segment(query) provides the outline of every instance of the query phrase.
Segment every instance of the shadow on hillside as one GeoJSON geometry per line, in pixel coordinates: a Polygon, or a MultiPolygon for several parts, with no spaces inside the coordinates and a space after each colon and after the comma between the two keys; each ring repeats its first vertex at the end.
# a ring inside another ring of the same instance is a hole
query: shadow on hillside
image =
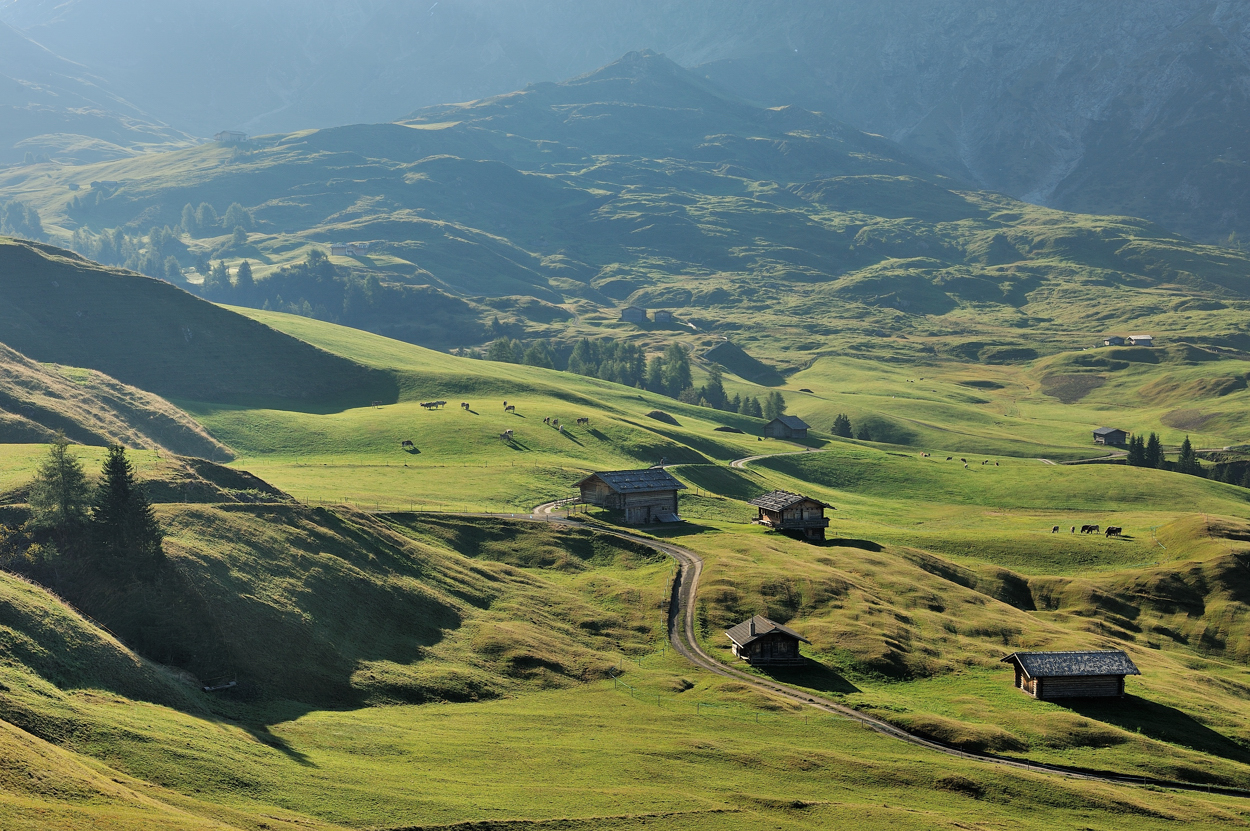
{"type": "Polygon", "coordinates": [[[1180,710],[1130,694],[1121,699],[1084,699],[1062,700],[1054,702],[1084,717],[1108,724],[1158,740],[1191,748],[1197,751],[1224,758],[1243,764],[1250,764],[1250,752],[1227,737],[1204,725],[1180,710]]]}
{"type": "Polygon", "coordinates": [[[869,540],[850,538],[830,538],[823,541],[817,541],[812,544],[818,547],[841,547],[854,548],[874,552],[880,552],[884,548],[879,544],[869,540]]]}
{"type": "Polygon", "coordinates": [[[596,428],[587,428],[587,432],[596,439],[600,441],[607,441],[607,436],[596,428]]]}
{"type": "Polygon", "coordinates": [[[809,688],[823,693],[834,693],[845,694],[861,692],[858,688],[830,667],[808,658],[803,665],[794,667],[781,667],[761,668],[767,676],[781,683],[809,688]]]}
{"type": "Polygon", "coordinates": [[[307,755],[297,750],[280,737],[273,734],[267,725],[257,727],[242,725],[246,732],[259,742],[280,752],[288,758],[301,766],[316,768],[317,766],[307,755]]]}
{"type": "Polygon", "coordinates": [[[561,434],[571,441],[579,446],[584,446],[582,442],[575,437],[568,431],[561,431],[561,434]]]}

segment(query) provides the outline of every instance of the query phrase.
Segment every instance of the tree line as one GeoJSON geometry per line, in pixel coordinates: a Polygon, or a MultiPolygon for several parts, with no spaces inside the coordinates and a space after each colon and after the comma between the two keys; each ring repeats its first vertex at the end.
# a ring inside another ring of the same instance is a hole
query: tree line
{"type": "Polygon", "coordinates": [[[36,209],[18,200],[13,200],[0,207],[0,234],[37,241],[42,241],[46,239],[46,234],[42,225],[40,214],[36,209]]]}

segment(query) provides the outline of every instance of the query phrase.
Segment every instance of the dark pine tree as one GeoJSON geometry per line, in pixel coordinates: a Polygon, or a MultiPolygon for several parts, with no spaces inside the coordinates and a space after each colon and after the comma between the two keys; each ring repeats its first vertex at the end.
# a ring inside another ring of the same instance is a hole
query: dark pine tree
{"type": "Polygon", "coordinates": [[[1143,437],[1135,435],[1129,439],[1127,463],[1132,466],[1144,466],[1146,462],[1145,447],[1145,443],[1143,437]]]}
{"type": "Polygon", "coordinates": [[[1163,453],[1160,439],[1154,432],[1150,432],[1145,447],[1145,466],[1153,468],[1161,468],[1163,460],[1163,453]]]}
{"type": "Polygon", "coordinates": [[[163,533],[156,519],[145,488],[137,478],[123,446],[111,446],[105,461],[92,510],[92,531],[97,554],[105,564],[144,580],[153,579],[163,560],[163,533]]]}
{"type": "Polygon", "coordinates": [[[1203,472],[1202,468],[1198,460],[1194,449],[1188,436],[1186,436],[1181,446],[1176,467],[1177,472],[1198,476],[1202,476],[1203,472]]]}
{"type": "Polygon", "coordinates": [[[846,414],[840,413],[834,419],[832,430],[833,435],[846,438],[851,438],[853,434],[851,422],[846,414]]]}

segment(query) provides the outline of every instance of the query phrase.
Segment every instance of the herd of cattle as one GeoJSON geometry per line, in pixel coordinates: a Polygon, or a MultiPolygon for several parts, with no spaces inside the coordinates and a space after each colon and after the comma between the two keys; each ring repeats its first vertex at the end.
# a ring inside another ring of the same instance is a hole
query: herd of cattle
{"type": "MultiPolygon", "coordinates": [[[[1123,533],[1122,527],[1118,526],[1109,526],[1103,531],[1098,524],[1088,524],[1080,526],[1080,533],[1087,534],[1105,533],[1105,537],[1120,537],[1123,533]]],[[[1051,533],[1059,533],[1060,529],[1060,525],[1056,525],[1051,528],[1051,533]]],[[[1076,533],[1077,527],[1072,525],[1070,533],[1076,533]]]]}

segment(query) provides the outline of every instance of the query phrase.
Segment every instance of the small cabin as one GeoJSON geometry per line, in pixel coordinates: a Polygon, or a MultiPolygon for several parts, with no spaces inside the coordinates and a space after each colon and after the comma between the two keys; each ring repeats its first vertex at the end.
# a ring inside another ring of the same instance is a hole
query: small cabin
{"type": "Polygon", "coordinates": [[[1150,335],[1133,335],[1126,338],[1126,343],[1132,346],[1153,347],[1153,337],[1150,335]]]}
{"type": "Polygon", "coordinates": [[[810,428],[804,421],[796,416],[788,415],[781,415],[766,424],[763,431],[765,437],[788,439],[807,439],[807,432],[810,428]]]}
{"type": "Polygon", "coordinates": [[[1129,434],[1125,431],[1117,428],[1101,427],[1093,430],[1093,438],[1095,443],[1103,445],[1121,447],[1127,444],[1129,434]]]}
{"type": "Polygon", "coordinates": [[[652,319],[657,323],[673,323],[673,312],[666,310],[655,310],[652,315],[652,319]]]}
{"type": "Polygon", "coordinates": [[[678,522],[678,491],[687,487],[661,467],[640,470],[596,472],[579,482],[581,502],[624,512],[625,524],[637,525],[661,522],[678,522]]]}
{"type": "Polygon", "coordinates": [[[635,323],[645,323],[648,319],[647,310],[636,306],[628,306],[620,310],[620,320],[635,323]]]}
{"type": "Polygon", "coordinates": [[[1002,659],[1003,663],[1013,664],[1015,671],[1015,687],[1036,698],[1046,700],[1066,698],[1121,697],[1125,694],[1125,676],[1141,673],[1124,651],[1116,650],[1083,652],[1016,652],[1002,659]]]}
{"type": "Polygon", "coordinates": [[[799,651],[799,642],[810,643],[807,639],[794,630],[756,614],[751,618],[727,630],[726,634],[731,642],[734,655],[752,665],[782,666],[803,664],[804,660],[799,651]]]}
{"type": "Polygon", "coordinates": [[[1125,344],[1125,338],[1118,336],[1110,336],[1105,338],[1103,342],[1104,346],[1121,346],[1125,344]]]}
{"type": "Polygon", "coordinates": [[[347,255],[353,255],[366,254],[370,248],[370,242],[352,242],[345,245],[347,255]]]}
{"type": "Polygon", "coordinates": [[[222,131],[214,135],[214,140],[219,143],[242,143],[248,141],[248,136],[246,133],[234,131],[222,131]]]}
{"type": "Polygon", "coordinates": [[[833,506],[818,500],[783,491],[777,490],[750,501],[749,504],[758,508],[758,516],[754,522],[774,530],[801,533],[806,539],[823,540],[830,520],[823,514],[826,509],[835,510],[833,506]]]}
{"type": "Polygon", "coordinates": [[[345,243],[332,243],[330,246],[330,251],[332,256],[347,256],[348,252],[348,245],[345,243]]]}

